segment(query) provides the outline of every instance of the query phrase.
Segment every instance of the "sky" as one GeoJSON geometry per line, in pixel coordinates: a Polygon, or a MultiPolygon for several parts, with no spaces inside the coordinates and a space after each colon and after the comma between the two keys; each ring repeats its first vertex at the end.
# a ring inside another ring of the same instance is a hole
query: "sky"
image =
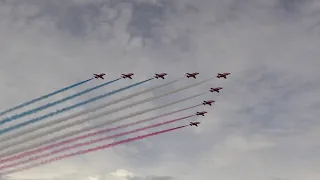
{"type": "MultiPolygon", "coordinates": [[[[0,73],[1,109],[5,109],[65,86],[85,79],[98,72],[105,72],[108,80],[116,79],[121,73],[135,72],[134,80],[123,80],[58,106],[60,108],[120,87],[149,78],[155,73],[165,72],[169,74],[166,82],[182,76],[187,72],[200,72],[199,79],[194,80],[186,79],[162,89],[158,89],[144,96],[152,97],[188,84],[213,77],[219,72],[232,72],[228,79],[215,79],[202,85],[118,113],[118,116],[135,111],[164,104],[173,99],[181,99],[217,86],[225,87],[220,94],[210,94],[184,102],[178,105],[155,111],[133,118],[134,120],[197,104],[209,98],[218,101],[211,107],[202,107],[197,110],[207,110],[209,115],[190,119],[203,121],[199,128],[187,128],[108,149],[59,161],[40,167],[6,176],[0,177],[1,180],[176,180],[207,179],[232,180],[309,180],[320,179],[320,162],[319,143],[320,129],[319,117],[320,63],[320,1],[312,0],[154,0],[0,0],[0,73]]],[[[83,86],[58,95],[52,98],[56,100],[100,83],[100,81],[93,81],[83,86]]],[[[145,88],[161,84],[161,79],[108,98],[114,99],[145,88]]],[[[106,119],[105,118],[82,125],[87,126],[106,119]]],[[[44,114],[53,110],[49,109],[39,113],[44,114]]],[[[85,109],[95,105],[89,105],[77,110],[85,109]]],[[[178,114],[170,118],[183,116],[178,114]]],[[[187,124],[188,120],[178,124],[187,124]]],[[[193,113],[189,111],[183,114],[193,113]]]]}

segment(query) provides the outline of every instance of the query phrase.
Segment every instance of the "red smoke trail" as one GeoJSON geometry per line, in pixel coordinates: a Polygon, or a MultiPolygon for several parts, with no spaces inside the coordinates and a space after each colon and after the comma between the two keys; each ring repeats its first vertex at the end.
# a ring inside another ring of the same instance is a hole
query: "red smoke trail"
{"type": "Polygon", "coordinates": [[[167,129],[160,131],[155,132],[143,135],[130,138],[116,142],[104,145],[89,149],[85,150],[83,150],[68,154],[60,156],[43,161],[35,164],[23,167],[13,170],[2,173],[0,174],[5,175],[10,174],[21,171],[29,169],[36,167],[56,161],[64,159],[70,157],[84,154],[89,153],[96,151],[101,150],[112,147],[118,145],[131,142],[138,140],[140,140],[148,137],[157,135],[168,132],[183,128],[184,128],[190,125],[183,125],[185,126],[181,126],[173,128],[167,129]]]}
{"type": "MultiPolygon", "coordinates": [[[[14,156],[3,159],[0,159],[0,164],[4,163],[5,162],[16,160],[21,158],[27,156],[44,151],[63,145],[74,142],[78,140],[84,139],[89,137],[116,130],[138,124],[150,121],[176,113],[183,111],[200,106],[203,104],[198,104],[200,105],[197,105],[189,107],[175,111],[171,112],[161,115],[153,117],[143,120],[122,125],[117,127],[106,129],[101,130],[96,132],[91,133],[69,139],[56,143],[43,147],[42,147],[15,155],[14,156]]],[[[1,166],[0,168],[1,170],[1,166]]]]}
{"type": "Polygon", "coordinates": [[[19,162],[7,165],[1,166],[0,169],[1,170],[16,166],[31,162],[32,161],[47,157],[64,151],[88,145],[102,141],[108,140],[114,138],[121,136],[127,135],[141,131],[148,129],[153,128],[171,123],[179,121],[185,119],[195,116],[196,115],[189,115],[191,116],[187,116],[180,118],[179,118],[172,120],[152,125],[126,132],[120,133],[102,138],[97,139],[81,143],[75,144],[71,146],[62,148],[51,152],[36,156],[30,158],[19,162]]]}

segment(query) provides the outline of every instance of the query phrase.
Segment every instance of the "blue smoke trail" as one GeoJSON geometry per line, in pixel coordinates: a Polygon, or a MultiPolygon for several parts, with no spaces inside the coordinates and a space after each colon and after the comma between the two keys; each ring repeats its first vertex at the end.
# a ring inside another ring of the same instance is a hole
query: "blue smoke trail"
{"type": "Polygon", "coordinates": [[[0,121],[0,125],[1,125],[14,120],[25,116],[28,115],[35,113],[39,111],[41,111],[45,109],[59,104],[71,99],[75,98],[75,97],[83,95],[101,87],[105,86],[116,81],[120,80],[122,78],[118,78],[118,79],[110,81],[94,87],[92,88],[87,89],[83,91],[67,97],[45,105],[39,107],[28,111],[26,111],[22,113],[14,115],[10,117],[4,119],[0,121]]]}
{"type": "Polygon", "coordinates": [[[29,124],[37,122],[47,118],[50,117],[57,115],[63,112],[69,111],[80,106],[85,105],[89,103],[93,102],[100,99],[111,95],[122,91],[139,85],[154,79],[155,78],[151,78],[146,80],[127,86],[111,92],[100,95],[90,99],[76,104],[62,109],[57,110],[54,112],[49,113],[45,115],[38,117],[28,121],[23,122],[19,124],[0,130],[0,135],[1,135],[8,132],[25,126],[29,124]]]}
{"type": "Polygon", "coordinates": [[[8,113],[13,111],[24,107],[31,104],[39,101],[50,97],[54,95],[65,91],[78,86],[83,84],[93,79],[92,77],[91,79],[85,80],[83,81],[72,85],[56,91],[46,95],[40,97],[29,101],[12,108],[4,111],[2,112],[0,112],[0,116],[1,116],[8,113]]]}

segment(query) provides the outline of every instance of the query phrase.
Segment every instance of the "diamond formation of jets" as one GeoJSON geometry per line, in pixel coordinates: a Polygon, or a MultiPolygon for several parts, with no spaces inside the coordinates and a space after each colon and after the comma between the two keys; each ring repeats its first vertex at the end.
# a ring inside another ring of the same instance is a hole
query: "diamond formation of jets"
{"type": "Polygon", "coordinates": [[[122,78],[125,79],[127,78],[132,79],[131,75],[132,76],[135,74],[133,73],[129,73],[127,74],[122,74],[122,78]]]}
{"type": "Polygon", "coordinates": [[[161,78],[164,79],[166,79],[163,77],[167,75],[167,73],[163,73],[159,74],[156,73],[154,77],[157,79],[161,78]]]}
{"type": "Polygon", "coordinates": [[[94,74],[94,78],[99,79],[99,78],[104,79],[104,77],[102,77],[106,74],[105,73],[102,73],[98,74],[94,74]]]}
{"type": "Polygon", "coordinates": [[[196,75],[200,74],[197,72],[193,73],[186,73],[186,77],[188,78],[192,78],[191,77],[195,79],[196,79],[196,75]]]}

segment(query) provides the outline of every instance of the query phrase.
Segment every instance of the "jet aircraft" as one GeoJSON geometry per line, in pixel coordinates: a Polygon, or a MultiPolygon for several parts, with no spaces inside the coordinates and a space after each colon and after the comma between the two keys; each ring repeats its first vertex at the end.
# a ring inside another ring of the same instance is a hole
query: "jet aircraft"
{"type": "Polygon", "coordinates": [[[221,89],[224,89],[222,87],[218,87],[216,88],[212,88],[211,87],[210,92],[215,92],[219,93],[221,89]]]}
{"type": "Polygon", "coordinates": [[[208,113],[205,111],[201,111],[203,112],[196,112],[196,115],[200,116],[200,115],[204,116],[204,114],[208,113]]]}
{"type": "Polygon", "coordinates": [[[197,126],[202,122],[190,122],[191,123],[188,125],[193,126],[199,127],[197,126]]]}
{"type": "Polygon", "coordinates": [[[208,105],[212,106],[212,103],[216,102],[212,100],[207,100],[209,101],[203,101],[203,105],[209,104],[208,105]]]}
{"type": "Polygon", "coordinates": [[[127,78],[132,79],[131,75],[132,76],[135,74],[133,73],[129,73],[127,74],[122,74],[122,78],[126,79],[127,78]]]}
{"type": "Polygon", "coordinates": [[[100,73],[102,74],[94,74],[94,78],[99,79],[99,78],[104,79],[104,77],[102,77],[106,74],[104,73],[100,73]]]}
{"type": "Polygon", "coordinates": [[[194,73],[186,73],[186,77],[189,78],[194,77],[192,78],[196,79],[196,75],[200,74],[197,72],[194,73]]]}
{"type": "Polygon", "coordinates": [[[163,73],[161,74],[155,74],[155,76],[153,76],[157,79],[159,78],[166,79],[163,77],[167,75],[167,73],[163,73]]]}
{"type": "Polygon", "coordinates": [[[226,72],[224,73],[217,73],[217,76],[215,77],[219,78],[223,78],[227,79],[227,75],[230,75],[232,73],[226,72]]]}

